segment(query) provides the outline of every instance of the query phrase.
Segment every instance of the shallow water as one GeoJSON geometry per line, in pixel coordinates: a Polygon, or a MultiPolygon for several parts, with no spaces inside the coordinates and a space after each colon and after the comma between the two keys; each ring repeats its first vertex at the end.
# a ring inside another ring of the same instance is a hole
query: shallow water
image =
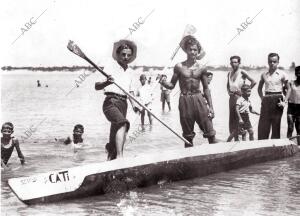
{"type": "MultiPolygon", "coordinates": [[[[239,169],[185,181],[166,183],[125,193],[111,194],[42,205],[27,206],[18,200],[7,185],[7,180],[12,177],[27,176],[38,173],[102,161],[106,159],[104,146],[108,138],[109,124],[102,112],[103,92],[94,90],[94,82],[102,78],[100,74],[95,73],[86,78],[79,88],[75,88],[69,93],[75,85],[74,81],[83,71],[79,73],[52,72],[48,73],[34,72],[11,72],[2,74],[2,122],[7,121],[13,122],[15,126],[15,135],[20,141],[22,151],[26,158],[26,166],[21,167],[15,151],[9,162],[9,169],[1,172],[1,215],[56,215],[60,214],[69,215],[300,215],[300,155],[291,158],[259,164],[239,169]],[[85,139],[88,143],[83,155],[74,154],[69,147],[55,141],[54,138],[63,138],[72,134],[73,126],[78,123],[84,124],[85,130],[85,139]],[[24,132],[34,126],[36,130],[29,138],[25,138],[24,132]],[[42,88],[36,88],[36,80],[41,80],[42,88]]],[[[179,139],[156,121],[153,126],[147,125],[142,133],[133,140],[128,139],[125,148],[124,156],[129,156],[177,148],[182,148],[183,144],[179,139]]],[[[228,97],[226,91],[226,72],[215,72],[213,80],[210,86],[216,115],[214,125],[219,139],[225,140],[228,135],[228,97]]],[[[178,110],[178,87],[173,90],[171,99],[172,111],[161,113],[160,92],[158,87],[154,92],[155,97],[153,111],[172,128],[181,135],[178,110]]],[[[139,128],[140,120],[138,116],[130,108],[127,115],[131,123],[130,135],[139,128]]],[[[251,97],[253,108],[259,111],[260,107],[259,99],[255,88],[251,97]]],[[[202,138],[200,130],[196,127],[195,145],[207,144],[206,140],[202,138]]],[[[258,117],[251,114],[251,119],[256,138],[258,117]]],[[[282,138],[286,133],[286,114],[282,119],[282,138]]],[[[258,80],[260,72],[250,73],[258,80]]]]}

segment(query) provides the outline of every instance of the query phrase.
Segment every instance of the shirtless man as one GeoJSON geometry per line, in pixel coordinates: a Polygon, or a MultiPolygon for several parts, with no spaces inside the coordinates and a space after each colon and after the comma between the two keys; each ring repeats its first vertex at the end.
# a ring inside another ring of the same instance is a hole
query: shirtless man
{"type": "Polygon", "coordinates": [[[194,128],[195,121],[199,125],[200,129],[204,132],[203,136],[208,139],[209,143],[216,143],[215,135],[216,133],[214,129],[210,118],[214,118],[214,111],[211,98],[210,91],[208,87],[206,72],[206,68],[197,61],[197,56],[201,50],[201,46],[197,39],[189,35],[182,39],[180,45],[187,55],[187,60],[183,62],[176,64],[174,68],[174,73],[170,82],[166,82],[163,78],[159,82],[166,88],[173,89],[178,81],[181,92],[179,100],[180,121],[183,132],[183,137],[189,141],[192,145],[185,143],[185,147],[193,147],[193,139],[195,135],[194,128]],[[202,96],[200,88],[200,81],[202,82],[204,97],[202,96]]]}

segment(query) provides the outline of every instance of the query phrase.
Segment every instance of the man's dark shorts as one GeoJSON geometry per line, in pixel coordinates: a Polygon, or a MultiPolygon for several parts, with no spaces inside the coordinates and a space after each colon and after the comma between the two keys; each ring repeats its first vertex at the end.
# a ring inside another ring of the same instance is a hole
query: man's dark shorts
{"type": "Polygon", "coordinates": [[[128,106],[126,98],[119,97],[115,96],[106,96],[106,97],[103,104],[103,111],[107,119],[107,120],[111,122],[110,134],[109,138],[109,142],[106,146],[107,151],[114,156],[110,157],[112,157],[113,160],[116,156],[116,145],[115,143],[117,130],[118,131],[125,123],[127,127],[125,131],[128,131],[130,127],[130,123],[129,122],[126,118],[127,110],[127,106],[128,106]]]}

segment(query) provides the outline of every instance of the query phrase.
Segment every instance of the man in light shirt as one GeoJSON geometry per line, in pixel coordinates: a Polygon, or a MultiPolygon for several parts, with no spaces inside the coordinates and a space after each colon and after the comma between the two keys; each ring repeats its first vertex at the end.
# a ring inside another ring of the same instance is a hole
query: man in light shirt
{"type": "MultiPolygon", "coordinates": [[[[130,125],[129,121],[126,119],[127,109],[127,95],[119,88],[115,85],[112,85],[114,82],[121,86],[124,90],[130,93],[134,92],[133,91],[132,86],[132,72],[130,68],[128,68],[128,64],[132,62],[136,58],[137,48],[134,42],[127,40],[120,40],[114,44],[113,52],[112,56],[115,61],[113,61],[103,69],[110,75],[105,82],[95,82],[95,90],[100,90],[104,89],[104,93],[106,97],[103,104],[103,111],[106,117],[111,123],[109,141],[106,145],[106,149],[108,153],[108,160],[112,160],[118,157],[123,157],[123,148],[130,125]]],[[[139,111],[133,104],[129,97],[132,106],[135,112],[139,111]]]]}
{"type": "Polygon", "coordinates": [[[272,132],[271,139],[279,139],[280,137],[281,118],[283,113],[284,103],[282,102],[283,96],[283,90],[287,83],[288,79],[286,73],[282,71],[277,68],[279,61],[279,55],[276,53],[270,53],[268,56],[269,71],[262,73],[258,88],[258,93],[262,101],[261,106],[261,113],[259,121],[258,130],[258,140],[264,139],[268,139],[272,127],[272,132]],[[263,95],[262,89],[265,84],[265,94],[263,95]]]}

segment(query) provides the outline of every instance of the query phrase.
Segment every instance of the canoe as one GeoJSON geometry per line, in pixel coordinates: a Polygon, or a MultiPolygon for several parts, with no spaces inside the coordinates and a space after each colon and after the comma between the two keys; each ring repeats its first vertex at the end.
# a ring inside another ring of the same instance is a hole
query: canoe
{"type": "Polygon", "coordinates": [[[289,157],[294,155],[299,151],[299,147],[292,141],[288,139],[276,139],[271,140],[247,141],[195,146],[191,148],[181,148],[152,154],[148,154],[131,157],[126,157],[110,161],[100,163],[96,163],[39,174],[28,177],[13,178],[8,180],[8,184],[17,197],[23,202],[27,204],[54,202],[66,199],[71,199],[129,190],[140,187],[144,187],[157,184],[162,181],[175,181],[204,176],[214,173],[225,171],[251,165],[257,163],[289,157]]]}

